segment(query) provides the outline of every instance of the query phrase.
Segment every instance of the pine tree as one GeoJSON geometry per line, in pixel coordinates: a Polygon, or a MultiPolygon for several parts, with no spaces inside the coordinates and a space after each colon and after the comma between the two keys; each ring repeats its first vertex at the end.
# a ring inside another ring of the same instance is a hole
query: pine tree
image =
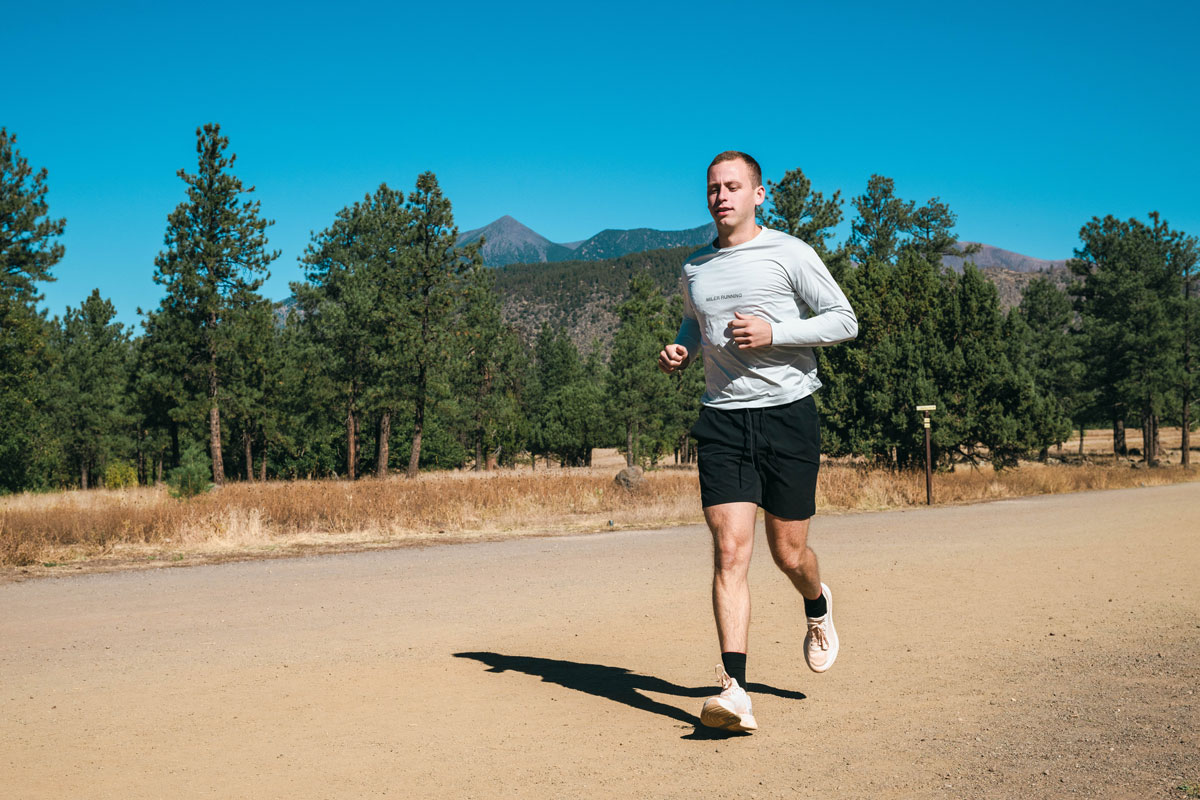
{"type": "Polygon", "coordinates": [[[824,258],[829,253],[827,241],[843,217],[840,189],[835,192],[829,200],[825,200],[822,193],[812,190],[811,182],[799,167],[786,172],[778,184],[768,180],[769,208],[763,215],[763,223],[770,228],[787,233],[800,239],[814,248],[824,258]]]}
{"type": "Polygon", "coordinates": [[[848,246],[851,257],[861,264],[869,260],[879,264],[893,264],[905,234],[909,230],[915,205],[912,201],[904,201],[896,196],[893,179],[878,175],[871,175],[865,194],[853,198],[851,202],[859,214],[852,222],[851,234],[848,246]]]}
{"type": "Polygon", "coordinates": [[[231,426],[231,440],[240,443],[240,451],[234,460],[240,461],[245,480],[249,482],[255,479],[255,451],[259,452],[259,467],[265,467],[267,437],[276,425],[274,407],[269,380],[278,357],[278,337],[271,303],[256,296],[248,296],[235,303],[227,321],[229,345],[224,356],[225,410],[231,426]]]}
{"type": "Polygon", "coordinates": [[[167,472],[181,464],[184,431],[190,422],[205,419],[204,394],[191,378],[192,372],[188,365],[194,354],[201,351],[200,331],[181,313],[174,313],[165,301],[161,308],[143,316],[143,334],[135,343],[135,365],[130,388],[137,411],[140,480],[147,483],[161,482],[167,472]]]}
{"type": "Polygon", "coordinates": [[[561,464],[564,458],[564,451],[573,449],[567,443],[567,426],[563,426],[561,410],[555,406],[561,403],[563,394],[585,379],[583,365],[578,348],[563,327],[543,324],[534,345],[534,366],[526,410],[530,423],[530,454],[535,466],[537,456],[558,455],[561,464]]]}
{"type": "Polygon", "coordinates": [[[213,122],[197,130],[198,172],[193,175],[181,169],[177,174],[187,185],[187,199],[170,214],[164,241],[166,248],[156,259],[155,282],[167,287],[160,312],[178,315],[198,331],[199,347],[188,358],[189,378],[202,386],[207,406],[209,448],[214,482],[219,485],[225,481],[220,412],[224,374],[222,364],[236,337],[230,321],[238,312],[262,300],[256,293],[269,274],[268,264],[279,256],[277,251],[268,251],[265,230],[273,222],[259,217],[260,202],[243,199],[255,189],[245,187],[231,171],[237,156],[225,154],[230,142],[213,122]]]}
{"type": "Polygon", "coordinates": [[[657,354],[675,332],[667,318],[667,305],[665,297],[649,276],[643,272],[634,274],[629,281],[627,299],[616,308],[620,323],[614,338],[609,367],[609,413],[614,422],[623,429],[626,461],[631,466],[642,461],[655,461],[667,447],[662,434],[665,411],[669,408],[672,393],[670,379],[657,368],[657,354]]]}
{"type": "Polygon", "coordinates": [[[76,309],[68,309],[56,336],[59,359],[55,377],[59,392],[54,404],[59,412],[59,430],[84,490],[89,488],[89,479],[101,473],[106,463],[114,457],[127,457],[133,449],[130,433],[131,416],[126,392],[132,356],[132,346],[122,324],[115,321],[116,312],[111,302],[101,297],[98,288],[76,309]]]}
{"type": "MultiPolygon", "coordinates": [[[[1155,262],[1161,262],[1165,278],[1162,284],[1162,300],[1166,314],[1166,324],[1170,329],[1173,342],[1164,412],[1182,427],[1181,462],[1185,467],[1190,466],[1190,446],[1191,406],[1195,399],[1198,386],[1197,368],[1194,351],[1196,338],[1200,328],[1197,323],[1197,311],[1200,306],[1193,287],[1200,248],[1196,238],[1174,229],[1156,212],[1150,212],[1150,233],[1155,262]]],[[[1153,430],[1157,433],[1158,421],[1152,420],[1153,430]]],[[[1156,440],[1154,444],[1156,452],[1159,444],[1156,440]]]]}
{"type": "Polygon", "coordinates": [[[469,423],[467,438],[474,455],[474,469],[478,471],[488,468],[488,452],[513,453],[523,448],[527,423],[520,407],[525,368],[523,351],[517,331],[503,322],[500,302],[494,291],[495,276],[491,270],[477,270],[470,278],[460,325],[455,337],[458,348],[457,396],[469,423]]]}
{"type": "Polygon", "coordinates": [[[358,476],[359,445],[364,417],[372,411],[377,412],[376,451],[376,473],[386,474],[392,416],[397,407],[402,359],[398,330],[405,320],[407,299],[405,238],[410,217],[404,206],[404,194],[382,184],[374,194],[339,211],[333,225],[313,237],[304,257],[308,283],[292,285],[312,345],[320,354],[318,362],[340,397],[345,428],[345,472],[352,481],[358,476]]]}
{"type": "Polygon", "coordinates": [[[1038,430],[1038,439],[1043,443],[1039,454],[1040,460],[1046,460],[1049,443],[1062,443],[1070,434],[1073,424],[1082,425],[1090,401],[1084,389],[1084,368],[1080,358],[1080,340],[1074,325],[1074,314],[1069,296],[1046,277],[1040,276],[1030,282],[1024,291],[1017,312],[1027,331],[1029,364],[1040,395],[1050,404],[1047,415],[1038,419],[1045,426],[1038,430]]]}
{"type": "Polygon", "coordinates": [[[1137,413],[1143,429],[1143,458],[1147,465],[1155,465],[1158,419],[1166,409],[1180,369],[1181,350],[1175,316],[1180,290],[1180,275],[1174,271],[1156,213],[1150,226],[1136,219],[1123,221],[1111,216],[1091,219],[1080,231],[1081,246],[1068,266],[1080,280],[1071,289],[1080,316],[1088,378],[1101,408],[1106,409],[1114,421],[1124,421],[1131,412],[1137,413]]]}
{"type": "Polygon", "coordinates": [[[410,216],[408,234],[404,242],[406,253],[404,282],[406,314],[397,330],[399,352],[404,353],[412,415],[412,443],[407,473],[411,477],[417,475],[432,381],[439,377],[450,355],[451,323],[466,291],[466,282],[472,272],[482,266],[478,245],[456,248],[457,230],[454,224],[451,203],[443,194],[432,171],[418,175],[415,191],[409,194],[406,207],[410,216]]]}
{"type": "Polygon", "coordinates": [[[39,281],[52,281],[51,269],[63,256],[64,248],[57,240],[64,230],[66,220],[49,218],[45,168],[35,173],[16,147],[16,136],[0,126],[0,491],[13,491],[41,484],[45,471],[38,468],[57,457],[46,450],[48,419],[42,411],[47,400],[48,387],[44,377],[52,364],[48,344],[51,327],[36,305],[42,299],[36,288],[39,281]]]}
{"type": "MultiPolygon", "coordinates": [[[[698,419],[700,411],[700,402],[706,387],[702,353],[697,352],[689,363],[686,369],[678,370],[670,375],[671,393],[670,401],[664,411],[664,440],[667,450],[673,451],[676,463],[694,463],[696,452],[690,438],[690,431],[698,419]]],[[[683,315],[683,295],[677,294],[670,298],[666,320],[681,320],[683,315]]]]}

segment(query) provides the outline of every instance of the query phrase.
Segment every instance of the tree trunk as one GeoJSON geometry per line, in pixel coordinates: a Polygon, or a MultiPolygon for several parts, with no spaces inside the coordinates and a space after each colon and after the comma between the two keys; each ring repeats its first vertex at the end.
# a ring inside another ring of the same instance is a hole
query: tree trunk
{"type": "Polygon", "coordinates": [[[1191,332],[1191,293],[1193,272],[1190,267],[1184,270],[1184,311],[1182,328],[1183,332],[1183,381],[1181,425],[1181,463],[1184,469],[1190,469],[1190,413],[1193,366],[1190,354],[1191,332]]]}
{"type": "Polygon", "coordinates": [[[266,445],[264,444],[259,464],[259,480],[264,483],[267,479],[267,454],[266,445]]]}
{"type": "MultiPolygon", "coordinates": [[[[171,450],[171,462],[174,468],[180,465],[181,453],[180,448],[179,423],[172,421],[170,424],[171,450]]],[[[158,477],[161,484],[161,468],[158,477]]]]}
{"type": "Polygon", "coordinates": [[[590,468],[592,465],[593,448],[588,446],[585,450],[585,466],[590,468]]]}
{"type": "Polygon", "coordinates": [[[626,461],[627,467],[633,466],[634,462],[633,449],[634,434],[633,433],[633,420],[626,420],[626,461]]]}
{"type": "Polygon", "coordinates": [[[418,370],[415,398],[414,425],[414,431],[407,473],[407,477],[415,477],[418,473],[419,461],[425,411],[426,377],[426,370],[423,364],[418,370]]]}
{"type": "Polygon", "coordinates": [[[475,458],[474,471],[481,471],[484,467],[484,459],[483,436],[482,431],[477,430],[475,437],[475,458]]]}
{"type": "Polygon", "coordinates": [[[254,478],[253,471],[252,444],[251,437],[248,432],[243,432],[243,438],[245,461],[246,482],[253,482],[254,478]]]}
{"type": "Polygon", "coordinates": [[[1121,457],[1128,455],[1128,449],[1126,443],[1125,426],[1123,418],[1115,418],[1113,422],[1113,444],[1114,454],[1121,457]]]}
{"type": "Polygon", "coordinates": [[[86,462],[81,461],[80,467],[81,473],[81,489],[86,490],[88,489],[88,470],[86,462]]]}
{"type": "Polygon", "coordinates": [[[1190,407],[1191,401],[1185,390],[1182,412],[1181,451],[1181,463],[1184,469],[1190,469],[1190,407]]]}
{"type": "Polygon", "coordinates": [[[208,389],[210,404],[209,415],[210,455],[212,462],[213,483],[219,486],[223,485],[225,478],[223,463],[221,443],[221,433],[218,402],[218,380],[214,356],[209,366],[209,384],[208,389]]]}
{"type": "Polygon", "coordinates": [[[137,474],[139,486],[148,484],[148,476],[146,470],[145,435],[145,431],[139,426],[137,433],[137,474]]]}
{"type": "Polygon", "coordinates": [[[386,478],[390,453],[391,411],[383,411],[379,417],[377,431],[376,464],[376,478],[386,478]]]}
{"type": "Polygon", "coordinates": [[[1142,421],[1142,452],[1143,462],[1148,466],[1153,465],[1153,439],[1149,414],[1143,414],[1142,421]]]}
{"type": "Polygon", "coordinates": [[[1081,424],[1079,440],[1078,454],[1081,460],[1084,455],[1084,445],[1085,429],[1081,424]]]}
{"type": "Polygon", "coordinates": [[[349,480],[356,480],[357,446],[357,421],[352,407],[348,412],[346,420],[347,442],[347,473],[349,480]]]}
{"type": "Polygon", "coordinates": [[[164,454],[160,451],[157,459],[155,471],[155,484],[158,485],[162,484],[163,480],[164,462],[164,454]]]}
{"type": "Polygon", "coordinates": [[[1162,455],[1163,447],[1158,438],[1158,414],[1150,414],[1150,438],[1154,445],[1154,464],[1158,464],[1160,455],[1162,455]]]}

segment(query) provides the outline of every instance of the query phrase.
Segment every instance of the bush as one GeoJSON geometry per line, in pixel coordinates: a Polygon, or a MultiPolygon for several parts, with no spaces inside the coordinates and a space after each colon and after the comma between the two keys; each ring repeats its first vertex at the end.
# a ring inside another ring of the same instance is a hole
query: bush
{"type": "Polygon", "coordinates": [[[121,489],[136,486],[138,482],[137,472],[134,466],[125,462],[112,462],[107,465],[103,474],[103,483],[106,488],[115,489],[121,489]]]}
{"type": "Polygon", "coordinates": [[[206,492],[212,488],[210,460],[202,445],[197,443],[187,445],[181,454],[181,465],[170,472],[166,480],[172,497],[186,499],[206,492]]]}

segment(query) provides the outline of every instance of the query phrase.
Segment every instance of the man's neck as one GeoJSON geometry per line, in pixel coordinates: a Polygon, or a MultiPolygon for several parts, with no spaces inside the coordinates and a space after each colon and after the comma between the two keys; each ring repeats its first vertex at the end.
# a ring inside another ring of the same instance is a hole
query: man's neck
{"type": "Polygon", "coordinates": [[[718,228],[717,247],[722,249],[739,245],[749,241],[756,237],[759,233],[761,229],[756,223],[752,223],[735,229],[726,234],[718,228]]]}

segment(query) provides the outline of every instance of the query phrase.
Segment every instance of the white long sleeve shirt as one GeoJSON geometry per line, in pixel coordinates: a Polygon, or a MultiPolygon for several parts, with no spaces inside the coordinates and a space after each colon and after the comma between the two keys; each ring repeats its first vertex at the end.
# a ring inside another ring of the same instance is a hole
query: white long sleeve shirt
{"type": "Polygon", "coordinates": [[[689,256],[682,269],[681,285],[684,301],[684,316],[675,342],[687,348],[690,359],[702,346],[706,383],[702,404],[727,409],[775,406],[801,399],[820,388],[812,347],[833,344],[855,338],[859,325],[847,299],[813,248],[797,238],[763,227],[755,238],[727,249],[709,246],[689,256]],[[763,318],[772,325],[772,346],[741,349],[734,342],[730,325],[736,312],[763,318]]]}

